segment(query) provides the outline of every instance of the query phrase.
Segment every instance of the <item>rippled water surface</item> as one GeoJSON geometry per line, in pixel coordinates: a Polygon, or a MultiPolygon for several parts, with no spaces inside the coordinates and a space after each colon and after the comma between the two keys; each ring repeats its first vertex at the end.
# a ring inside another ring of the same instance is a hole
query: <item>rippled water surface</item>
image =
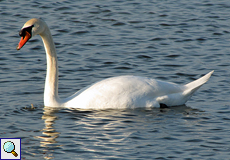
{"type": "Polygon", "coordinates": [[[230,46],[230,0],[196,0],[192,1],[158,0],[141,0],[75,1],[26,1],[2,0],[0,4],[0,100],[1,138],[22,138],[22,159],[211,159],[230,159],[230,79],[230,46]],[[216,71],[206,84],[183,106],[162,109],[154,108],[150,109],[87,111],[66,109],[51,109],[43,106],[43,97],[44,81],[46,73],[46,63],[44,47],[39,36],[34,37],[20,51],[16,51],[16,47],[20,39],[18,32],[26,21],[35,17],[41,17],[46,21],[50,28],[57,48],[59,64],[59,93],[61,97],[65,97],[90,84],[107,77],[129,74],[154,78],[184,84],[196,79],[212,70],[216,71]]]}

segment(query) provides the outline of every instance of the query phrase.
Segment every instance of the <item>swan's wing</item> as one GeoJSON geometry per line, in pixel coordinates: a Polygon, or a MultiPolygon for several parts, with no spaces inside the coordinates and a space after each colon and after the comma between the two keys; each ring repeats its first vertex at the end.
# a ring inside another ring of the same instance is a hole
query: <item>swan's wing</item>
{"type": "Polygon", "coordinates": [[[157,80],[147,78],[143,77],[133,76],[121,76],[119,77],[115,77],[106,79],[98,82],[79,91],[70,97],[65,99],[66,103],[64,102],[65,106],[80,108],[87,108],[87,109],[91,108],[95,109],[114,108],[140,107],[153,107],[151,106],[159,107],[159,103],[155,99],[162,96],[180,92],[183,92],[185,88],[184,86],[157,80]]]}

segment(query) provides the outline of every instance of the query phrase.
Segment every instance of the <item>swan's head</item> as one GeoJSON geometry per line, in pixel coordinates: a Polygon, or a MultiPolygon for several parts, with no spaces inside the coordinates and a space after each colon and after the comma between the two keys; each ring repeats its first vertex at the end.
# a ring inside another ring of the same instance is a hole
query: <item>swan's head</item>
{"type": "Polygon", "coordinates": [[[29,39],[38,34],[42,34],[44,31],[47,25],[46,24],[43,20],[34,18],[26,22],[19,33],[19,34],[21,37],[21,39],[17,47],[17,50],[20,50],[26,43],[29,39]]]}

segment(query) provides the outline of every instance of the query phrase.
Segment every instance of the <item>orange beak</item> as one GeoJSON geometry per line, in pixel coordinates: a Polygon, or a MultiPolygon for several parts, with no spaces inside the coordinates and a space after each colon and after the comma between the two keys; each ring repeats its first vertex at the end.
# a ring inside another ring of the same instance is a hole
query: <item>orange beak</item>
{"type": "Polygon", "coordinates": [[[15,48],[18,50],[20,50],[26,43],[31,37],[31,34],[29,32],[25,31],[25,36],[23,37],[21,37],[21,39],[17,47],[15,48]]]}

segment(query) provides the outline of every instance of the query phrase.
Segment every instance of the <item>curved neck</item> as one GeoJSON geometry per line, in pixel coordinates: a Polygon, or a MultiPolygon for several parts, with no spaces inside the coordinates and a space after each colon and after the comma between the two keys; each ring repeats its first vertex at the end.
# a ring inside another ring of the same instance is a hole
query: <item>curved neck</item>
{"type": "Polygon", "coordinates": [[[57,57],[54,43],[52,37],[51,33],[48,27],[46,27],[45,31],[42,33],[40,35],[43,41],[46,53],[47,65],[47,72],[45,84],[44,93],[44,105],[47,106],[53,107],[58,106],[59,97],[58,96],[58,70],[57,57]]]}

